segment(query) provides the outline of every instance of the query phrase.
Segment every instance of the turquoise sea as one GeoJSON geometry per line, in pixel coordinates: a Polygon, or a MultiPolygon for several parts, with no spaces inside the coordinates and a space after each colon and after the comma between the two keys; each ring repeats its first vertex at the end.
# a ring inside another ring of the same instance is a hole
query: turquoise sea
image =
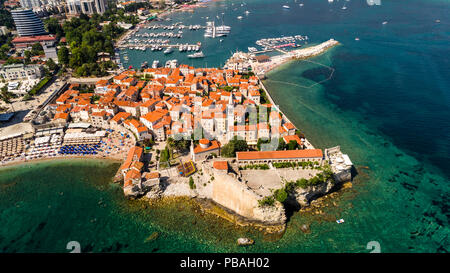
{"type": "MultiPolygon", "coordinates": [[[[311,44],[322,42],[332,37],[342,43],[325,54],[309,60],[288,63],[269,73],[265,84],[276,102],[316,147],[324,148],[338,145],[350,156],[358,172],[351,189],[344,189],[322,215],[296,213],[291,217],[285,234],[280,238],[273,238],[245,228],[238,228],[213,216],[201,213],[195,203],[177,202],[155,205],[125,200],[118,185],[110,182],[118,163],[90,160],[43,162],[0,169],[0,252],[68,252],[65,245],[70,241],[79,241],[84,252],[370,252],[366,248],[368,241],[379,241],[382,252],[449,252],[450,148],[450,3],[446,0],[421,1],[417,0],[393,1],[381,0],[381,5],[370,6],[364,1],[291,0],[287,1],[263,0],[217,1],[192,13],[175,13],[169,23],[181,21],[185,24],[204,24],[207,17],[223,16],[224,23],[232,27],[232,33],[221,42],[217,39],[204,39],[202,31],[186,34],[184,40],[191,42],[201,41],[206,58],[192,61],[178,52],[166,58],[197,66],[221,66],[234,50],[245,50],[258,39],[300,34],[309,36],[311,44]],[[235,245],[236,238],[244,235],[257,239],[255,246],[240,248],[235,245]],[[303,233],[300,229],[301,224],[310,224],[311,233],[303,233]],[[336,224],[335,219],[345,219],[344,224],[336,224]],[[290,6],[288,11],[281,7],[286,4],[290,6]]],[[[130,65],[138,67],[142,61],[165,60],[163,54],[129,50],[130,65]]]]}

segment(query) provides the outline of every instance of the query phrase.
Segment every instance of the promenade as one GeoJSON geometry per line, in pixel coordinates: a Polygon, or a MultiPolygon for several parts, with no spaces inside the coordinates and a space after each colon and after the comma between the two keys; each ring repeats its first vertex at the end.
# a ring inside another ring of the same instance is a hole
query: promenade
{"type": "Polygon", "coordinates": [[[339,42],[333,39],[324,42],[318,45],[305,48],[297,49],[284,54],[271,57],[269,61],[260,63],[256,62],[252,62],[252,71],[258,75],[262,75],[292,59],[303,59],[308,58],[319,55],[335,45],[339,44],[339,42]]]}

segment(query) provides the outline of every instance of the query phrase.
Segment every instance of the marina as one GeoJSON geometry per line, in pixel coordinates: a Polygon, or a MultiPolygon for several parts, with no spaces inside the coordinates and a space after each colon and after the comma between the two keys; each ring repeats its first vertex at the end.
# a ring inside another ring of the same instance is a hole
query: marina
{"type": "Polygon", "coordinates": [[[200,25],[184,25],[180,22],[168,25],[158,24],[153,24],[149,23],[138,25],[135,30],[131,31],[120,40],[117,44],[117,48],[122,50],[127,49],[145,51],[149,49],[152,51],[161,51],[165,49],[164,53],[167,54],[174,52],[167,48],[177,48],[180,52],[189,51],[198,51],[201,46],[201,41],[194,44],[182,43],[178,42],[174,44],[171,40],[177,40],[183,38],[183,30],[186,29],[192,31],[207,28],[200,25]],[[151,30],[150,32],[146,30],[151,30]]]}

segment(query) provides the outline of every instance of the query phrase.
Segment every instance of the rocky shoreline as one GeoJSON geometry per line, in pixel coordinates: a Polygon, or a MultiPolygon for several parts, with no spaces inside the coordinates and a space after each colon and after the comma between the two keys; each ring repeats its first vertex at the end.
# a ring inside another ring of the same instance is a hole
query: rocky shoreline
{"type": "Polygon", "coordinates": [[[191,189],[186,180],[186,183],[179,181],[172,183],[163,180],[152,185],[143,185],[142,191],[134,195],[126,196],[131,199],[142,199],[152,204],[161,203],[174,200],[187,200],[196,202],[200,207],[202,213],[210,214],[222,219],[230,222],[240,227],[250,227],[265,234],[278,235],[282,235],[287,227],[288,220],[286,216],[285,204],[295,208],[295,210],[301,212],[311,212],[314,214],[323,214],[323,211],[316,211],[320,208],[321,200],[336,196],[336,190],[351,187],[351,182],[339,183],[325,182],[318,185],[305,188],[297,188],[294,192],[290,194],[284,205],[278,201],[272,206],[258,206],[253,209],[264,218],[255,219],[249,218],[239,214],[231,209],[224,206],[216,202],[211,194],[211,190],[212,185],[201,186],[197,189],[191,189]]]}

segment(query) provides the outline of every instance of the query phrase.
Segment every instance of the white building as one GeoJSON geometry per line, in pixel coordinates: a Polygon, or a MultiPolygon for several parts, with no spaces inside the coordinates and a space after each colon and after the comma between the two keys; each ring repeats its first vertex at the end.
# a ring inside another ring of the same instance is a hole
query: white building
{"type": "Polygon", "coordinates": [[[9,32],[10,34],[10,32],[6,26],[0,26],[0,35],[7,35],[9,32]]]}
{"type": "Polygon", "coordinates": [[[90,15],[91,14],[97,13],[102,14],[106,11],[107,5],[106,0],[67,0],[68,13],[71,14],[78,14],[82,13],[90,15]]]}
{"type": "Polygon", "coordinates": [[[37,79],[42,77],[44,72],[42,66],[40,65],[31,65],[17,64],[13,64],[11,65],[5,65],[0,68],[0,76],[7,80],[28,79],[37,79]]]}
{"type": "Polygon", "coordinates": [[[46,3],[44,3],[39,0],[20,0],[20,3],[22,8],[26,8],[30,9],[39,7],[44,6],[42,5],[46,3]]]}

